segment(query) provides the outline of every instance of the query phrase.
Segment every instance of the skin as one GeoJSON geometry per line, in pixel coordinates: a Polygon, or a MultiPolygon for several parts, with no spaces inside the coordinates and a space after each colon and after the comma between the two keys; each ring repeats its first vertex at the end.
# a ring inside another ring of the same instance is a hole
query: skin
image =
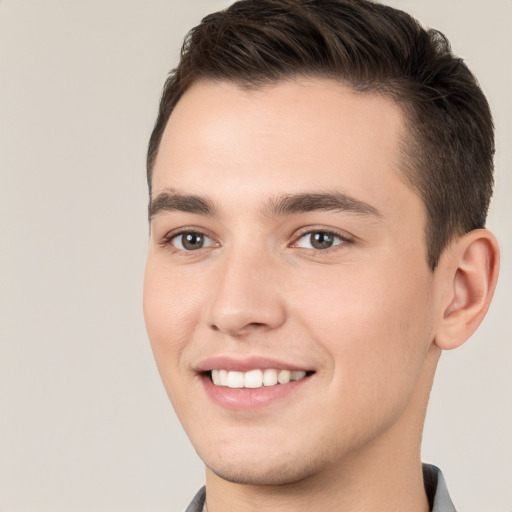
{"type": "Polygon", "coordinates": [[[440,349],[462,343],[477,326],[487,307],[496,277],[496,245],[487,231],[459,241],[443,256],[435,273],[428,268],[424,238],[425,214],[421,199],[408,187],[400,171],[400,144],[406,133],[402,112],[391,100],[379,95],[360,94],[332,81],[322,79],[283,82],[255,90],[244,90],[231,83],[201,82],[194,84],[177,104],[163,136],[153,173],[153,213],[144,289],[144,312],[150,341],[165,388],[184,428],[206,466],[208,512],[227,510],[269,510],[428,511],[421,472],[420,445],[423,421],[440,349]],[[262,407],[232,410],[217,405],[204,390],[204,375],[197,370],[202,360],[220,355],[241,360],[250,356],[271,357],[314,372],[292,392],[262,407]],[[351,208],[275,211],[276,197],[342,193],[369,209],[351,208]],[[452,318],[473,300],[471,275],[458,265],[464,255],[470,265],[490,268],[486,282],[482,277],[479,311],[456,321],[452,318]],[[204,245],[198,249],[185,250],[181,231],[204,234],[204,245]],[[312,247],[310,233],[333,233],[333,246],[324,250],[312,247]],[[198,196],[210,205],[213,212],[205,212],[195,204],[171,200],[176,197],[198,196]]]}

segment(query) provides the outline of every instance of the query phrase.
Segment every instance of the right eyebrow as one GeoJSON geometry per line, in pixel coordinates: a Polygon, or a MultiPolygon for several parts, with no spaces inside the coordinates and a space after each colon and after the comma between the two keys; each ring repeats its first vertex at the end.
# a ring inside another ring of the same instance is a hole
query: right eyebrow
{"type": "Polygon", "coordinates": [[[153,199],[151,199],[148,209],[148,215],[150,220],[160,213],[165,212],[177,211],[210,216],[213,216],[217,213],[215,207],[211,201],[205,198],[199,196],[180,193],[171,189],[160,193],[153,199]]]}

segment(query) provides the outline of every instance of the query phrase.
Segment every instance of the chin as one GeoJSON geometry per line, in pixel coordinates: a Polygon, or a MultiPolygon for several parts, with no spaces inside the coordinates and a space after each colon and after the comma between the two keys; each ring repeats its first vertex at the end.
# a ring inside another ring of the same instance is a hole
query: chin
{"type": "Polygon", "coordinates": [[[259,486],[278,486],[296,483],[310,476],[314,472],[305,468],[291,467],[285,464],[276,467],[268,468],[256,468],[239,464],[233,465],[227,465],[225,464],[221,467],[213,467],[209,466],[209,470],[222,479],[233,483],[246,485],[259,486]]]}
{"type": "Polygon", "coordinates": [[[238,457],[225,457],[219,456],[213,461],[203,457],[203,462],[212,473],[226,481],[238,484],[261,486],[272,486],[293,484],[313,476],[321,470],[321,461],[312,459],[303,453],[287,454],[278,454],[274,457],[260,451],[257,457],[245,457],[243,461],[238,457]],[[228,461],[225,459],[233,459],[228,461]]]}

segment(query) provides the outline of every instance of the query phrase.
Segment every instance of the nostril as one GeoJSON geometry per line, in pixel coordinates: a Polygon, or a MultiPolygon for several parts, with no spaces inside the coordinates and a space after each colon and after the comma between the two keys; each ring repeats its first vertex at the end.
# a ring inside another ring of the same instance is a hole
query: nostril
{"type": "Polygon", "coordinates": [[[254,332],[266,330],[270,328],[270,326],[263,322],[245,322],[240,318],[233,318],[229,319],[225,318],[217,323],[211,323],[210,328],[216,332],[221,332],[233,337],[237,337],[241,338],[254,332]]]}

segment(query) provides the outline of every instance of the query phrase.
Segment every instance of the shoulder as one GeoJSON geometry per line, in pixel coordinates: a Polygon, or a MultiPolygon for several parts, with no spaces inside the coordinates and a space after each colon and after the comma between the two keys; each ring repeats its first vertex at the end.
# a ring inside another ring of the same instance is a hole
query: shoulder
{"type": "Polygon", "coordinates": [[[191,502],[187,508],[185,512],[202,512],[203,510],[204,505],[206,497],[206,494],[205,487],[202,487],[196,494],[191,502]]]}
{"type": "Polygon", "coordinates": [[[423,464],[423,475],[425,488],[432,512],[457,512],[450,497],[444,477],[440,469],[433,465],[427,464],[423,464]]]}

